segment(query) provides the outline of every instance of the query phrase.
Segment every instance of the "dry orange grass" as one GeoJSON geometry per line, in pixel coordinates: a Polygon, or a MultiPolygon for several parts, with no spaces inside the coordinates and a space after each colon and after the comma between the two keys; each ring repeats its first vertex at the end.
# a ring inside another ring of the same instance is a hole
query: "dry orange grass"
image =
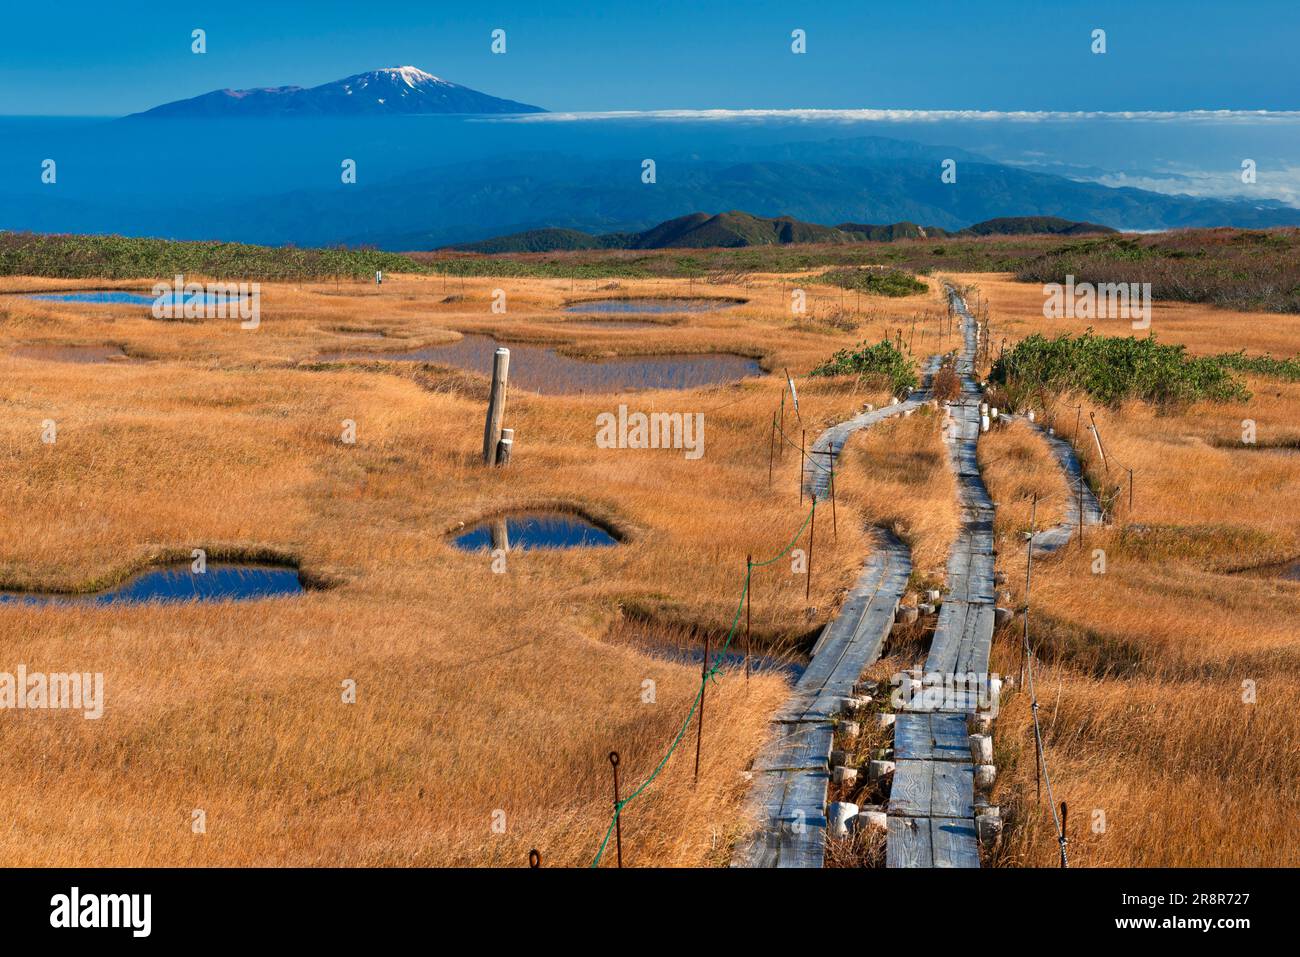
{"type": "MultiPolygon", "coordinates": [[[[466,281],[391,276],[384,286],[263,285],[262,327],[252,333],[227,320],[159,324],[135,309],[0,299],[0,373],[6,384],[0,421],[0,488],[10,520],[0,527],[0,587],[80,589],[119,580],[144,562],[206,546],[215,555],[280,555],[333,587],[294,598],[226,605],[42,609],[0,605],[0,670],[103,671],[108,704],[99,722],[59,712],[11,712],[0,725],[0,744],[11,758],[0,792],[11,823],[0,840],[0,861],[10,865],[462,864],[523,866],[533,846],[553,865],[589,864],[611,817],[608,750],[620,750],[625,793],[654,767],[688,711],[699,670],[601,639],[625,612],[725,631],[739,601],[746,553],[762,560],[782,549],[806,516],[797,496],[798,455],[787,453],[768,484],[770,426],[782,381],[777,375],[707,389],[614,396],[511,396],[506,417],[519,442],[508,471],[478,465],[486,385],[480,377],[432,366],[318,364],[320,353],[359,345],[337,330],[381,329],[392,337],[360,346],[412,348],[478,329],[516,338],[546,338],[577,354],[737,350],[799,375],[837,349],[874,336],[933,303],[923,297],[882,305],[853,333],[807,321],[793,329],[780,282],[708,289],[751,300],[740,308],[639,331],[583,328],[555,310],[568,298],[615,294],[596,283],[466,281]],[[510,555],[508,574],[492,574],[487,555],[452,550],[446,535],[461,523],[517,506],[579,508],[627,535],[617,549],[510,555]],[[633,409],[705,412],[706,456],[692,463],[677,450],[617,451],[594,448],[595,416],[625,400],[633,409]],[[135,362],[73,365],[14,355],[20,345],[118,343],[135,362]],[[509,314],[488,311],[493,287],[507,287],[509,314]],[[340,442],[344,418],[357,422],[356,445],[340,442]],[[53,446],[39,440],[44,419],[58,423],[53,446]],[[357,703],[341,702],[343,680],[357,681],[357,703]],[[206,811],[207,834],[192,834],[191,814],[206,811]],[[656,681],[656,704],[641,703],[644,680],[656,681]],[[492,831],[496,810],[506,812],[506,833],[492,831]]],[[[701,781],[691,786],[691,755],[679,752],[653,787],[625,812],[624,852],[631,865],[700,865],[725,861],[749,763],[787,686],[777,677],[726,678],[710,686],[701,781]]],[[[755,573],[754,631],[773,641],[801,639],[827,618],[866,556],[863,522],[841,515],[837,539],[819,514],[812,596],[782,562],[755,573]]],[[[846,382],[810,383],[800,394],[810,434],[873,397],[846,382]]],[[[690,294],[684,283],[621,283],[617,295],[690,294]]],[[[118,285],[4,279],[0,291],[118,285]]]]}
{"type": "MultiPolygon", "coordinates": [[[[1247,403],[1159,410],[1134,402],[1117,409],[1096,409],[1086,397],[1065,396],[1049,413],[1066,436],[1073,431],[1078,403],[1095,411],[1111,467],[1107,469],[1086,430],[1079,439],[1091,480],[1113,498],[1114,527],[1087,531],[1086,546],[1034,564],[1031,634],[1041,660],[1035,674],[1055,799],[1069,802],[1071,863],[1077,866],[1295,866],[1300,860],[1292,835],[1300,831],[1300,800],[1293,784],[1300,772],[1300,652],[1295,639],[1300,613],[1300,583],[1235,572],[1300,555],[1300,515],[1293,504],[1300,479],[1300,455],[1285,450],[1300,412],[1300,386],[1251,377],[1255,398],[1247,403]],[[1257,421],[1258,446],[1241,443],[1243,419],[1257,421]],[[1134,507],[1127,503],[1127,468],[1134,469],[1134,507]],[[1098,574],[1095,548],[1105,553],[1105,571],[1098,574]]],[[[1027,697],[1018,691],[1005,704],[996,729],[999,799],[1011,824],[999,859],[1004,863],[1054,866],[1058,853],[1045,798],[1036,805],[1034,755],[1027,697]]],[[[1300,348],[1300,327],[1295,316],[1241,315],[1207,307],[1157,305],[1153,325],[1164,341],[1185,342],[1195,352],[1264,351],[1292,355],[1300,348]]],[[[1023,602],[1023,544],[1011,534],[1022,522],[1006,510],[1029,487],[1050,488],[1061,481],[1046,452],[1019,456],[1025,471],[1002,469],[994,459],[998,448],[1023,441],[1009,430],[986,437],[980,451],[992,497],[1000,503],[1001,567],[1019,604],[1023,602]]],[[[979,283],[990,303],[994,329],[1024,334],[1043,328],[1041,290],[993,278],[965,277],[979,283]]],[[[995,645],[994,671],[1017,672],[1020,620],[995,645]]],[[[1102,334],[1130,334],[1098,323],[1102,334]]]]}

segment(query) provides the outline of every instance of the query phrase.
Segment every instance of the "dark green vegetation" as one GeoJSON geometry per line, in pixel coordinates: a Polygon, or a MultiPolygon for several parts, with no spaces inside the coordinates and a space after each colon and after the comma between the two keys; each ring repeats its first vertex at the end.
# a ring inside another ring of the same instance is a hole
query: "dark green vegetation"
{"type": "Polygon", "coordinates": [[[810,372],[810,376],[823,377],[849,375],[861,376],[883,387],[888,387],[894,394],[900,394],[908,388],[916,386],[918,382],[914,363],[890,341],[884,340],[875,345],[859,344],[858,348],[841,350],[810,372]]]}
{"type": "Polygon", "coordinates": [[[892,269],[884,270],[865,268],[841,268],[832,270],[817,278],[819,282],[869,294],[893,297],[903,297],[925,293],[928,287],[911,273],[901,270],[892,269]]]}
{"type": "Polygon", "coordinates": [[[1246,356],[1244,351],[1222,354],[1216,357],[1216,361],[1225,368],[1241,372],[1293,382],[1300,381],[1300,358],[1276,359],[1269,355],[1257,356],[1246,356]]]}
{"type": "Polygon", "coordinates": [[[1188,357],[1184,346],[1159,344],[1154,336],[1147,338],[1098,336],[1090,330],[1079,336],[1062,335],[1050,340],[1039,333],[1025,338],[996,360],[989,375],[990,381],[1004,388],[1013,408],[1023,408],[1034,399],[1071,391],[1085,392],[1100,403],[1114,404],[1130,398],[1160,404],[1180,404],[1203,399],[1220,402],[1249,400],[1250,394],[1241,382],[1215,357],[1188,357]]]}
{"type": "Polygon", "coordinates": [[[800,244],[842,244],[967,236],[1008,235],[1078,235],[1116,232],[1107,227],[1050,217],[1010,217],[982,222],[956,233],[937,227],[905,222],[883,225],[844,223],[833,227],[800,221],[788,216],[768,218],[737,211],[716,214],[696,213],[671,219],[641,232],[593,235],[574,229],[549,228],[532,230],[450,247],[454,250],[489,254],[609,249],[724,248],[800,244]]]}
{"type": "Polygon", "coordinates": [[[1094,234],[1115,234],[1119,231],[1099,224],[1084,222],[1076,222],[1052,216],[1026,216],[1022,217],[1000,217],[977,223],[960,231],[957,235],[968,236],[1003,235],[1052,235],[1075,236],[1094,234]]]}
{"type": "Polygon", "coordinates": [[[1204,303],[1237,309],[1300,313],[1300,229],[1286,228],[1255,231],[1228,229],[1188,230],[1145,236],[1115,236],[1072,243],[1052,249],[1016,268],[1017,278],[1026,281],[1063,283],[1068,274],[1078,283],[1134,282],[1151,284],[1153,298],[1204,303]]]}
{"type": "Polygon", "coordinates": [[[375,272],[430,272],[430,268],[401,255],[362,249],[305,249],[216,242],[190,242],[124,237],[0,232],[0,274],[71,278],[100,278],[104,279],[147,278],[168,279],[177,274],[248,280],[302,280],[340,277],[373,278],[375,272]]]}

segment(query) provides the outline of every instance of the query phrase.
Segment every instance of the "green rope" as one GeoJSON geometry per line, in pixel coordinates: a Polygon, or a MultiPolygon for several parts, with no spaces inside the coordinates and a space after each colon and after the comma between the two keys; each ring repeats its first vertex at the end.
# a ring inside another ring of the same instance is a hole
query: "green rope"
{"type": "Polygon", "coordinates": [[[603,840],[590,866],[594,868],[598,866],[623,808],[649,787],[659,775],[680,743],[688,729],[701,700],[708,682],[721,670],[721,665],[736,633],[740,617],[749,591],[753,568],[762,567],[772,564],[787,555],[801,537],[815,513],[816,500],[814,499],[808,515],[795,535],[784,549],[773,558],[760,562],[750,562],[738,606],[725,643],[714,659],[714,665],[702,673],[700,685],[683,724],[666,752],[651,774],[629,795],[617,804],[603,840]]]}

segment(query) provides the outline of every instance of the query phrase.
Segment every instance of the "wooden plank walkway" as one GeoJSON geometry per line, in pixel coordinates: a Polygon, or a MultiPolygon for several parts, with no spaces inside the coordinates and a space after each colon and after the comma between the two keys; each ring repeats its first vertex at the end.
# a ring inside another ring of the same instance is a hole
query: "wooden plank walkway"
{"type": "Polygon", "coordinates": [[[1049,433],[1039,422],[1031,422],[1022,416],[1008,415],[1007,419],[1014,421],[1019,420],[1036,430],[1048,444],[1065,478],[1070,491],[1066,507],[1066,518],[1057,526],[1037,532],[1033,536],[1032,545],[1034,557],[1049,555],[1067,546],[1079,528],[1080,504],[1080,488],[1082,484],[1083,522],[1084,527],[1104,524],[1104,514],[1095,495],[1084,479],[1081,464],[1071,443],[1055,433],[1049,433]]]}
{"type": "MultiPolygon", "coordinates": [[[[835,618],[824,628],[809,665],[774,718],[774,733],[755,759],[751,769],[753,778],[745,814],[759,825],[752,835],[735,849],[731,864],[738,867],[822,867],[826,825],[825,808],[833,730],[832,720],[866,668],[879,657],[911,573],[910,549],[891,533],[878,528],[872,533],[873,551],[835,618]]],[[[845,442],[855,432],[920,405],[919,398],[859,415],[824,431],[814,444],[815,458],[824,468],[804,464],[804,487],[819,501],[829,496],[830,460],[837,461],[845,442]]]]}
{"type": "MultiPolygon", "coordinates": [[[[957,694],[941,702],[915,701],[910,711],[896,717],[894,750],[896,766],[889,801],[886,859],[887,867],[980,867],[974,818],[974,769],[967,731],[967,715],[978,708],[977,693],[957,694]]],[[[954,432],[949,434],[949,461],[957,477],[961,525],[947,564],[947,590],[924,671],[928,675],[987,675],[994,623],[993,505],[979,473],[976,453],[980,427],[980,394],[973,375],[976,344],[975,323],[961,298],[949,287],[952,304],[962,321],[963,347],[957,362],[963,392],[951,409],[954,432]]]]}

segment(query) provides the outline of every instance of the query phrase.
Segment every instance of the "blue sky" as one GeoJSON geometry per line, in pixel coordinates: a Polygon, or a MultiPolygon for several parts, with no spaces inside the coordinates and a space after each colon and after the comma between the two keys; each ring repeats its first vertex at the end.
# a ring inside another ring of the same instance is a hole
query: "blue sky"
{"type": "Polygon", "coordinates": [[[1300,70],[1296,70],[1296,46],[1300,39],[1300,1],[1276,0],[1239,4],[1198,0],[1130,2],[917,2],[771,2],[709,3],[663,0],[591,2],[363,2],[87,3],[7,4],[0,16],[0,114],[117,115],[224,87],[312,85],[382,66],[412,64],[473,88],[557,110],[865,108],[1044,110],[1300,109],[1300,70]],[[209,51],[201,57],[190,53],[190,31],[205,28],[209,51]],[[790,32],[797,27],[807,31],[807,54],[790,53],[790,32]],[[506,29],[508,53],[490,54],[490,31],[506,29]],[[1091,30],[1107,30],[1107,54],[1089,52],[1091,30]]]}

